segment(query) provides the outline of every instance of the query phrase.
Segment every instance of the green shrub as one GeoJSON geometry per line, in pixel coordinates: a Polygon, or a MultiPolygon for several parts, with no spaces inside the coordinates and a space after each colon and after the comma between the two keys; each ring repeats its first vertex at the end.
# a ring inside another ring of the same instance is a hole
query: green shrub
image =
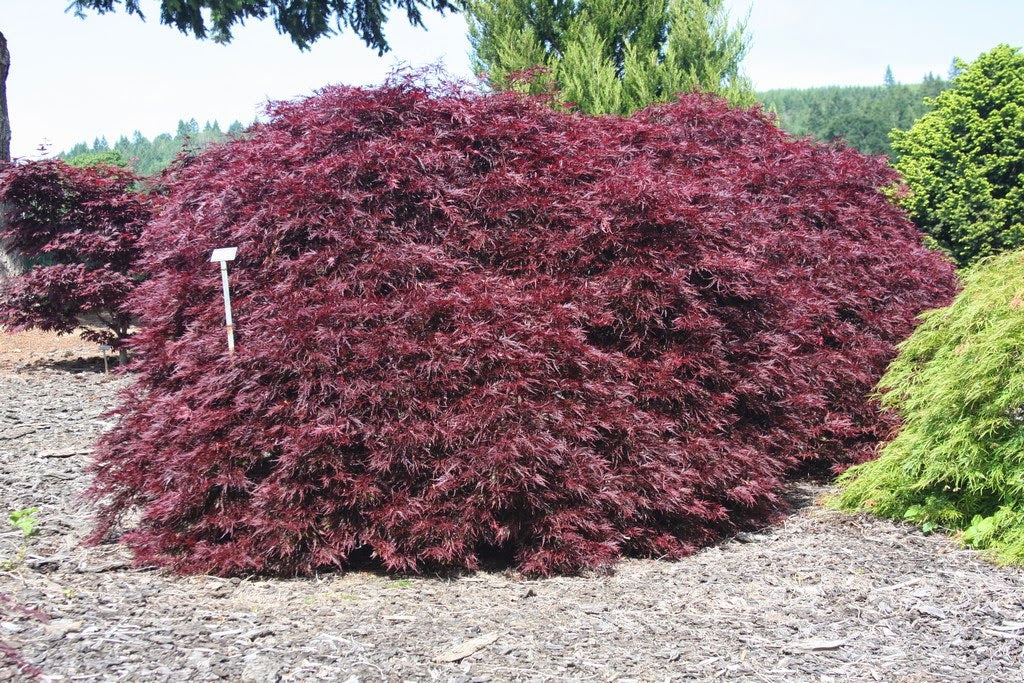
{"type": "Polygon", "coordinates": [[[118,152],[113,150],[102,150],[104,151],[85,152],[70,156],[65,157],[64,160],[69,166],[80,168],[85,168],[99,166],[111,166],[123,168],[128,168],[131,163],[118,152]]]}
{"type": "Polygon", "coordinates": [[[843,490],[832,502],[838,508],[868,510],[880,516],[905,519],[930,530],[939,526],[962,532],[962,541],[975,548],[992,550],[1001,560],[1024,563],[1024,282],[1024,249],[988,258],[963,273],[964,290],[950,306],[927,313],[917,331],[900,346],[900,354],[879,383],[883,404],[903,417],[903,426],[875,460],[850,469],[838,480],[843,490]]]}
{"type": "Polygon", "coordinates": [[[928,102],[934,106],[907,131],[892,131],[892,148],[899,158],[894,167],[903,175],[911,192],[903,200],[914,222],[962,267],[972,264],[980,258],[1024,245],[1024,53],[1002,44],[968,64],[957,61],[963,71],[952,80],[953,86],[928,102]]]}

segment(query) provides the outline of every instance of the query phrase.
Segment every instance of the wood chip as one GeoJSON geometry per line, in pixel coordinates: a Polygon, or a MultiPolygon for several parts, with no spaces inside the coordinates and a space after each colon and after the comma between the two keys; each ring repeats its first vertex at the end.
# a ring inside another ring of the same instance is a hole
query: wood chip
{"type": "Polygon", "coordinates": [[[901,583],[889,586],[880,587],[872,589],[872,592],[881,592],[898,591],[900,590],[922,582],[924,580],[920,577],[916,577],[901,583]]]}
{"type": "Polygon", "coordinates": [[[992,636],[1013,640],[1024,640],[1024,635],[1018,635],[1012,632],[1000,631],[988,629],[981,629],[982,633],[992,636]]]}
{"type": "Polygon", "coordinates": [[[1024,622],[1003,621],[1003,624],[990,627],[991,629],[1001,631],[1024,631],[1024,622]]]}
{"type": "Polygon", "coordinates": [[[805,640],[791,642],[782,648],[791,652],[806,652],[835,650],[841,648],[850,641],[850,638],[834,640],[813,638],[805,640]]]}
{"type": "Polygon", "coordinates": [[[20,428],[0,434],[0,440],[14,440],[36,433],[38,429],[32,428],[20,428]]]}
{"type": "Polygon", "coordinates": [[[83,626],[83,622],[79,620],[74,620],[73,619],[56,619],[52,620],[45,625],[44,629],[47,634],[57,638],[62,638],[69,633],[80,631],[83,626]]]}
{"type": "Polygon", "coordinates": [[[46,450],[38,452],[40,457],[49,458],[63,458],[72,457],[78,455],[86,455],[90,453],[91,449],[87,447],[80,447],[76,448],[68,448],[56,450],[46,450]]]}
{"type": "Polygon", "coordinates": [[[490,632],[451,647],[437,655],[434,659],[438,662],[457,662],[462,660],[497,641],[499,637],[499,632],[490,632]]]}
{"type": "Polygon", "coordinates": [[[942,609],[935,606],[921,603],[916,606],[917,611],[934,616],[940,619],[946,619],[947,615],[942,609]]]}

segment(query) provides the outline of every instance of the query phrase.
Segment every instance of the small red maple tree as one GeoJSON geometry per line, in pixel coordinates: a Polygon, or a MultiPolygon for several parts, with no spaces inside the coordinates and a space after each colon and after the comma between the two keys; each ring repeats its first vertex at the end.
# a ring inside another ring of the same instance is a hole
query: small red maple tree
{"type": "Polygon", "coordinates": [[[136,266],[140,253],[138,242],[143,226],[151,217],[151,197],[136,190],[140,179],[123,168],[108,166],[76,168],[56,159],[9,164],[0,170],[0,244],[28,260],[31,266],[27,272],[6,278],[0,285],[0,324],[12,331],[35,328],[66,334],[80,328],[84,338],[123,350],[133,316],[122,305],[141,279],[136,266]]]}
{"type": "Polygon", "coordinates": [[[417,570],[433,566],[475,567],[487,552],[507,552],[527,574],[570,572],[607,563],[622,554],[677,558],[738,529],[766,524],[784,510],[784,477],[811,461],[840,467],[867,458],[888,424],[867,396],[920,311],[947,303],[956,286],[951,264],[921,246],[922,236],[880,190],[897,178],[884,162],[849,150],[791,138],[760,112],[732,109],[716,98],[691,94],[625,118],[557,112],[526,96],[430,89],[402,79],[377,89],[334,87],[304,101],[278,105],[247,139],[210,147],[166,177],[168,202],[144,234],[147,280],[130,299],[145,325],[132,344],[145,359],[116,427],[99,444],[92,495],[102,502],[96,539],[129,513],[137,522],[124,538],[142,561],[190,572],[304,572],[348,565],[357,549],[368,549],[390,569],[417,570]],[[238,246],[232,275],[239,352],[230,360],[223,339],[218,277],[208,261],[212,248],[238,246]]]}

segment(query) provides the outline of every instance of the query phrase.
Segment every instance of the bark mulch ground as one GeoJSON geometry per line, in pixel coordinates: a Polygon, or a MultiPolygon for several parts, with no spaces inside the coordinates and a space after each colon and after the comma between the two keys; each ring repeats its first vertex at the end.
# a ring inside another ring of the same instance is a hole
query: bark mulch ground
{"type": "Polygon", "coordinates": [[[0,679],[29,679],[29,668],[52,681],[367,681],[376,680],[501,681],[508,680],[979,681],[1024,681],[1024,571],[998,567],[940,535],[927,536],[908,526],[827,511],[817,502],[828,486],[802,481],[792,486],[796,512],[781,526],[736,538],[679,562],[628,559],[609,574],[533,581],[499,569],[458,577],[396,577],[368,571],[294,580],[179,577],[158,569],[132,568],[129,555],[118,545],[85,548],[79,544],[89,527],[89,510],[79,502],[90,444],[110,423],[102,417],[125,380],[105,377],[94,348],[80,342],[73,348],[12,352],[0,360],[0,551],[0,641],[17,653],[23,668],[0,654],[0,679]],[[10,511],[38,507],[38,534],[28,538],[5,521],[10,511]]]}

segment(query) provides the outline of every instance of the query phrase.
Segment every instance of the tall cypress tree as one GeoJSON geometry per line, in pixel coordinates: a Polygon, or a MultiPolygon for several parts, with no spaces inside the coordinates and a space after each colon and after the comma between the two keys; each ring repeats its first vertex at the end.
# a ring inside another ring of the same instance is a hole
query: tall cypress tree
{"type": "Polygon", "coordinates": [[[670,99],[678,92],[697,89],[722,95],[737,105],[750,105],[755,101],[750,81],[741,72],[740,63],[749,48],[745,21],[731,27],[722,0],[469,0],[467,13],[474,65],[496,89],[514,88],[541,93],[554,81],[564,102],[573,103],[583,112],[627,114],[650,103],[670,99]],[[537,66],[547,70],[523,79],[516,75],[537,66]]]}

